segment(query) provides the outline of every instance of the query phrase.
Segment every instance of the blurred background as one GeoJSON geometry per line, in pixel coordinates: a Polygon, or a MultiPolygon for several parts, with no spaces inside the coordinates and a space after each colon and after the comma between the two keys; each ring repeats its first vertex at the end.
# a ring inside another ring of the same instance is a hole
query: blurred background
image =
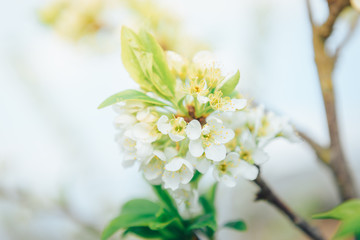
{"type": "MultiPolygon", "coordinates": [[[[54,1],[34,0],[15,0],[3,2],[0,12],[0,239],[10,239],[99,239],[99,234],[107,222],[115,216],[122,203],[132,198],[152,196],[150,189],[135,168],[125,169],[121,166],[121,155],[114,140],[115,132],[112,122],[115,115],[111,108],[96,110],[99,103],[111,94],[136,86],[122,66],[120,54],[120,29],[123,24],[132,27],[151,26],[162,45],[191,57],[196,50],[211,49],[228,69],[240,69],[241,75],[239,90],[249,98],[261,103],[278,114],[289,117],[296,127],[323,144],[328,144],[327,125],[313,57],[310,26],[304,0],[228,0],[220,1],[198,0],[148,0],[108,0],[100,16],[102,25],[94,25],[95,34],[77,36],[60,24],[55,26],[43,12],[54,1]]],[[[331,174],[318,162],[314,153],[305,142],[289,143],[284,140],[278,140],[266,147],[271,159],[263,167],[263,175],[272,187],[294,210],[307,219],[314,213],[331,208],[339,202],[331,174]]],[[[248,231],[243,233],[221,230],[217,239],[252,239],[267,240],[306,239],[286,218],[265,202],[253,202],[257,187],[250,182],[241,181],[233,190],[220,185],[217,201],[220,222],[241,218],[247,222],[248,231]]],[[[360,109],[359,80],[360,30],[358,26],[338,62],[334,78],[341,135],[348,159],[359,189],[360,183],[359,171],[360,109]]],[[[355,15],[354,10],[349,10],[336,25],[329,49],[333,49],[349,29],[348,15],[355,15]]],[[[313,0],[316,19],[320,24],[327,17],[326,0],[313,0]]],[[[330,237],[335,230],[337,222],[315,220],[314,224],[319,226],[330,237]]],[[[75,20],[69,19],[65,26],[75,20]]]]}

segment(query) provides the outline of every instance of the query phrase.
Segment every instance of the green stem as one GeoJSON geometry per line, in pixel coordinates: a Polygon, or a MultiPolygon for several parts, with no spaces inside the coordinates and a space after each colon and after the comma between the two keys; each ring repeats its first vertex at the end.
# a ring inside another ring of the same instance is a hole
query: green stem
{"type": "Polygon", "coordinates": [[[153,187],[154,191],[165,208],[176,216],[179,220],[179,226],[183,229],[185,229],[185,227],[183,224],[183,220],[180,214],[179,213],[175,203],[174,202],[173,198],[170,195],[167,190],[162,189],[162,186],[160,185],[150,185],[153,187]]]}

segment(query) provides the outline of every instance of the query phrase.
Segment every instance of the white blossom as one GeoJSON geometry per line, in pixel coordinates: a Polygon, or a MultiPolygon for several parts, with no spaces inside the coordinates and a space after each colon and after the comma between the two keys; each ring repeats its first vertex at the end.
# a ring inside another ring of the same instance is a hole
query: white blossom
{"type": "Polygon", "coordinates": [[[190,153],[195,157],[200,157],[205,151],[205,156],[209,159],[215,161],[220,161],[224,159],[226,155],[226,148],[224,144],[230,141],[234,136],[234,132],[230,129],[225,129],[221,120],[214,117],[210,117],[212,118],[207,118],[207,123],[201,128],[201,125],[197,124],[189,124],[187,128],[188,133],[193,131],[197,133],[193,135],[190,141],[189,148],[190,153]],[[199,129],[201,129],[200,133],[199,129]]]}
{"type": "Polygon", "coordinates": [[[181,141],[181,140],[185,139],[186,135],[185,129],[187,124],[185,120],[181,117],[178,117],[174,119],[169,120],[169,119],[166,115],[162,115],[157,122],[157,127],[160,132],[164,134],[168,134],[171,140],[175,142],[181,141]]]}
{"type": "Polygon", "coordinates": [[[204,174],[207,172],[211,165],[212,164],[210,160],[209,160],[203,155],[197,158],[192,156],[190,152],[188,152],[186,156],[186,158],[193,166],[196,170],[203,174],[204,174]]]}
{"type": "Polygon", "coordinates": [[[165,170],[162,176],[162,179],[164,183],[164,187],[167,188],[174,190],[178,189],[179,186],[181,182],[181,184],[185,184],[189,183],[192,178],[194,173],[193,168],[193,166],[185,159],[180,157],[176,157],[172,159],[165,165],[164,170],[165,168],[165,170]]]}
{"type": "Polygon", "coordinates": [[[256,144],[254,136],[248,131],[246,131],[241,135],[240,140],[240,157],[241,159],[251,163],[254,163],[258,165],[262,164],[267,161],[269,157],[268,157],[267,153],[265,153],[263,149],[256,144]]]}

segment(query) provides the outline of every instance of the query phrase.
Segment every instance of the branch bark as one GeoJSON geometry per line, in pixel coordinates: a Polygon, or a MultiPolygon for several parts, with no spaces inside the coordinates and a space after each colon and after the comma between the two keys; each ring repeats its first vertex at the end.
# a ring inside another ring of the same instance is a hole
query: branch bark
{"type": "Polygon", "coordinates": [[[330,152],[328,148],[322,146],[316,142],[311,138],[309,136],[302,132],[298,131],[299,136],[308,144],[310,145],[315,152],[318,158],[321,162],[327,166],[329,165],[330,159],[330,152]]]}
{"type": "Polygon", "coordinates": [[[307,235],[310,239],[317,240],[322,240],[324,239],[316,228],[313,227],[307,222],[302,218],[294,213],[285,203],[281,201],[269,187],[266,183],[260,176],[260,173],[257,178],[253,181],[260,187],[260,191],[257,194],[256,200],[264,200],[271,204],[284,214],[286,216],[290,219],[291,222],[307,235]]]}
{"type": "Polygon", "coordinates": [[[329,13],[328,17],[326,21],[319,29],[319,35],[324,39],[328,38],[331,34],[333,30],[333,27],[337,18],[345,7],[350,6],[350,0],[326,0],[328,1],[329,13]]]}
{"type": "Polygon", "coordinates": [[[328,0],[329,6],[329,16],[326,22],[320,27],[314,24],[309,0],[306,1],[313,35],[313,43],[315,60],[325,108],[330,139],[329,155],[329,166],[335,178],[339,193],[342,201],[356,197],[355,186],[347,164],[347,162],[341,143],[338,126],[335,96],[333,86],[333,81],[332,76],[334,69],[337,55],[329,55],[325,46],[326,39],[330,36],[336,19],[344,8],[349,5],[349,0],[328,0]]]}

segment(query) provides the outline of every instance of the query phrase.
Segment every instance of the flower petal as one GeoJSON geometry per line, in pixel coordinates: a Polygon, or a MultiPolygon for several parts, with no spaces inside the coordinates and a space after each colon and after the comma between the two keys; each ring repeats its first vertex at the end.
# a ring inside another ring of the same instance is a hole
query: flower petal
{"type": "Polygon", "coordinates": [[[177,134],[173,134],[171,131],[169,134],[170,139],[175,142],[181,141],[181,140],[185,139],[185,136],[177,134]]]}
{"type": "Polygon", "coordinates": [[[227,154],[226,157],[226,161],[231,162],[235,162],[239,160],[240,159],[240,155],[238,153],[234,152],[231,152],[227,154]]]}
{"type": "Polygon", "coordinates": [[[169,120],[167,116],[163,115],[162,115],[157,122],[157,127],[160,132],[164,134],[168,134],[170,132],[171,128],[171,123],[170,125],[169,120]]]}
{"type": "Polygon", "coordinates": [[[128,114],[124,113],[119,115],[114,119],[114,124],[116,128],[125,128],[129,127],[133,125],[137,122],[136,118],[132,114],[128,114]]]}
{"type": "Polygon", "coordinates": [[[194,174],[194,173],[191,169],[187,168],[182,171],[181,172],[180,177],[180,181],[182,184],[186,184],[189,183],[192,178],[194,174]]]}
{"type": "Polygon", "coordinates": [[[164,152],[158,150],[154,150],[153,153],[153,154],[159,158],[160,160],[165,161],[166,161],[166,154],[165,156],[164,152]]]}
{"type": "Polygon", "coordinates": [[[150,156],[153,152],[154,151],[152,145],[149,143],[144,143],[140,141],[137,141],[136,143],[137,155],[142,158],[148,156],[150,156]]]}
{"type": "Polygon", "coordinates": [[[166,171],[163,173],[162,180],[163,180],[165,184],[164,187],[168,189],[169,188],[174,191],[179,188],[180,182],[180,177],[178,173],[176,172],[166,171]]]}
{"type": "Polygon", "coordinates": [[[197,159],[196,165],[193,166],[201,173],[204,174],[207,172],[211,165],[210,161],[204,157],[203,158],[197,159]]]}
{"type": "Polygon", "coordinates": [[[251,180],[255,180],[257,177],[259,172],[258,168],[254,165],[247,163],[249,162],[244,161],[240,161],[237,173],[246,179],[251,180]]]}
{"type": "Polygon", "coordinates": [[[128,137],[129,137],[137,141],[140,141],[148,143],[154,142],[158,137],[157,135],[153,133],[153,126],[150,124],[141,122],[136,124],[130,129],[130,131],[128,137]]]}
{"type": "Polygon", "coordinates": [[[197,98],[198,102],[202,104],[204,104],[208,102],[209,102],[209,98],[207,97],[198,95],[197,98]]]}
{"type": "Polygon", "coordinates": [[[165,165],[165,169],[168,171],[176,171],[180,170],[180,169],[184,163],[185,160],[183,158],[177,157],[173,159],[170,162],[165,165]]]}
{"type": "Polygon", "coordinates": [[[158,159],[154,158],[148,163],[148,164],[143,167],[143,171],[144,175],[147,180],[153,180],[157,178],[162,174],[164,166],[164,162],[158,159]]]}
{"type": "Polygon", "coordinates": [[[231,129],[225,129],[215,132],[214,136],[216,141],[219,143],[226,143],[233,139],[235,135],[234,131],[231,129]]]}
{"type": "Polygon", "coordinates": [[[226,174],[220,177],[220,181],[226,185],[228,187],[232,187],[236,186],[236,182],[234,177],[226,174]]]}
{"type": "Polygon", "coordinates": [[[235,109],[236,110],[240,110],[244,108],[244,106],[245,108],[247,104],[247,100],[245,99],[232,99],[231,102],[233,105],[235,109]]]}
{"type": "Polygon", "coordinates": [[[196,157],[200,157],[204,152],[204,148],[203,148],[201,139],[196,139],[198,140],[190,140],[189,146],[189,150],[192,156],[196,157]]]}
{"type": "Polygon", "coordinates": [[[189,139],[194,140],[199,138],[201,134],[201,125],[199,121],[197,120],[192,120],[187,126],[185,131],[189,139]]]}
{"type": "Polygon", "coordinates": [[[269,158],[268,154],[266,153],[261,149],[259,149],[255,150],[252,154],[252,157],[255,163],[259,165],[262,164],[268,160],[269,158]]]}
{"type": "Polygon", "coordinates": [[[164,154],[165,152],[166,159],[171,159],[175,157],[178,153],[176,149],[172,147],[167,147],[166,149],[165,147],[164,154]]]}
{"type": "Polygon", "coordinates": [[[219,145],[213,144],[211,145],[205,149],[205,154],[208,159],[212,160],[217,162],[222,160],[225,159],[226,155],[226,147],[222,144],[219,145]]]}

